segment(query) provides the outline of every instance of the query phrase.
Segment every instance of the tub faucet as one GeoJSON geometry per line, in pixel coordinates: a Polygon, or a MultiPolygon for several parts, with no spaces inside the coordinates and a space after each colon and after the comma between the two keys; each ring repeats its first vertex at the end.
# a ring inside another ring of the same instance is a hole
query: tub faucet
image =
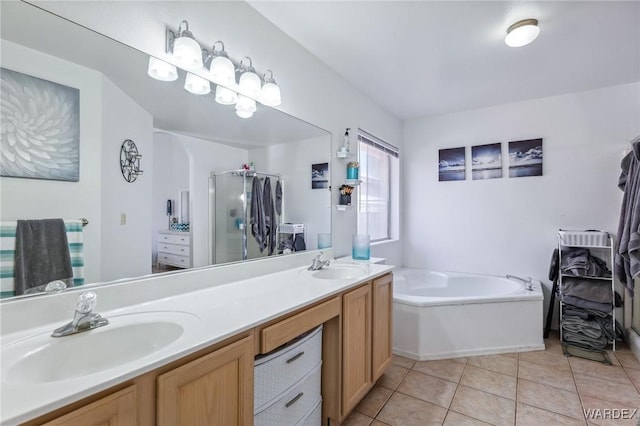
{"type": "Polygon", "coordinates": [[[312,263],[308,268],[309,271],[316,271],[321,269],[326,266],[330,266],[330,261],[328,260],[322,260],[322,252],[320,252],[317,256],[313,258],[312,263]]]}
{"type": "Polygon", "coordinates": [[[97,296],[95,292],[88,291],[80,294],[76,303],[76,309],[72,321],[53,331],[52,337],[61,337],[70,335],[107,325],[109,324],[108,319],[102,317],[100,314],[92,312],[97,303],[97,296]]]}
{"type": "Polygon", "coordinates": [[[515,279],[520,281],[524,283],[525,289],[529,291],[533,291],[533,281],[531,277],[527,277],[526,279],[516,276],[507,274],[505,278],[511,279],[515,279]]]}

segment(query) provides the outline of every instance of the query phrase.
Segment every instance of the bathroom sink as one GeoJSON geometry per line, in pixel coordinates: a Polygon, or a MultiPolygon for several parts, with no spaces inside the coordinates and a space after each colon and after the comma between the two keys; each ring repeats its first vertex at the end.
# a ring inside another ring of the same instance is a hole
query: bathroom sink
{"type": "Polygon", "coordinates": [[[197,324],[198,318],[191,314],[179,312],[148,312],[108,317],[110,324],[103,327],[69,336],[53,338],[50,331],[25,338],[4,346],[1,353],[3,364],[3,381],[23,383],[45,383],[71,379],[110,369],[145,357],[169,346],[180,339],[189,327],[197,324]]]}
{"type": "Polygon", "coordinates": [[[328,267],[312,273],[312,277],[323,279],[355,279],[365,275],[366,271],[360,267],[352,265],[332,265],[328,267]]]}

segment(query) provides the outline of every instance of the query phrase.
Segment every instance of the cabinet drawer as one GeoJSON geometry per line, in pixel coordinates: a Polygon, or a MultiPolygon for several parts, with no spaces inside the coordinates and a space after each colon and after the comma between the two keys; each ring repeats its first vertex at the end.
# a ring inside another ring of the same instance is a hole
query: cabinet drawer
{"type": "Polygon", "coordinates": [[[158,263],[173,265],[188,268],[190,265],[190,258],[182,256],[164,253],[158,253],[158,263]]]}
{"type": "Polygon", "coordinates": [[[265,328],[261,330],[260,337],[260,353],[267,353],[275,349],[305,332],[319,325],[340,314],[340,297],[335,297],[327,301],[306,310],[265,328]]]}
{"type": "Polygon", "coordinates": [[[318,328],[300,340],[273,353],[256,360],[254,374],[254,405],[256,414],[274,402],[283,392],[306,376],[321,362],[322,354],[322,326],[318,328]]]}
{"type": "Polygon", "coordinates": [[[322,398],[317,403],[312,412],[305,416],[301,421],[296,424],[296,426],[322,426],[322,398]]]}
{"type": "Polygon", "coordinates": [[[184,256],[190,256],[190,247],[187,245],[180,245],[167,243],[158,243],[158,252],[161,252],[181,255],[184,256]]]}
{"type": "Polygon", "coordinates": [[[164,234],[158,234],[158,242],[162,242],[174,244],[186,245],[190,245],[190,235],[164,234]]]}
{"type": "Polygon", "coordinates": [[[319,363],[310,374],[293,387],[291,391],[286,393],[285,395],[272,405],[255,415],[254,420],[254,426],[271,426],[294,425],[302,420],[312,409],[321,397],[321,366],[319,363]]]}

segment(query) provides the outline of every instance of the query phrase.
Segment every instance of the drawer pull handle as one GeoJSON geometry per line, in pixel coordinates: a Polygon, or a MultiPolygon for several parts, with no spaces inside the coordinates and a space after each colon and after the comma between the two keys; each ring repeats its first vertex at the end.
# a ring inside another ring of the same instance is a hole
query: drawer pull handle
{"type": "Polygon", "coordinates": [[[285,407],[288,408],[297,402],[304,394],[304,392],[301,392],[297,394],[293,399],[286,403],[285,407]]]}
{"type": "Polygon", "coordinates": [[[286,361],[287,364],[291,363],[295,361],[300,358],[300,357],[304,355],[304,353],[306,352],[302,351],[301,352],[297,354],[291,358],[287,360],[286,361]]]}

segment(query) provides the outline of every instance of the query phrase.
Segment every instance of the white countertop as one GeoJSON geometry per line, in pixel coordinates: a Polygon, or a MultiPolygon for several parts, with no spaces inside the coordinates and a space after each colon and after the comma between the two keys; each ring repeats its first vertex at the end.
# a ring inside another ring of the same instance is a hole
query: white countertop
{"type": "MultiPolygon", "coordinates": [[[[75,378],[46,383],[24,384],[6,378],[12,363],[2,362],[1,403],[0,420],[2,424],[12,425],[34,418],[149,371],[273,319],[343,291],[360,283],[390,271],[394,266],[369,263],[357,265],[367,271],[367,275],[354,279],[315,279],[305,267],[298,266],[294,268],[186,293],[175,295],[107,311],[100,311],[100,298],[96,310],[106,318],[120,319],[124,315],[147,312],[184,312],[195,318],[177,341],[151,354],[106,370],[96,372],[75,378]]],[[[49,333],[69,320],[53,323],[2,335],[2,350],[25,338],[43,333],[49,333]]],[[[58,339],[77,338],[100,329],[58,339]]]]}

